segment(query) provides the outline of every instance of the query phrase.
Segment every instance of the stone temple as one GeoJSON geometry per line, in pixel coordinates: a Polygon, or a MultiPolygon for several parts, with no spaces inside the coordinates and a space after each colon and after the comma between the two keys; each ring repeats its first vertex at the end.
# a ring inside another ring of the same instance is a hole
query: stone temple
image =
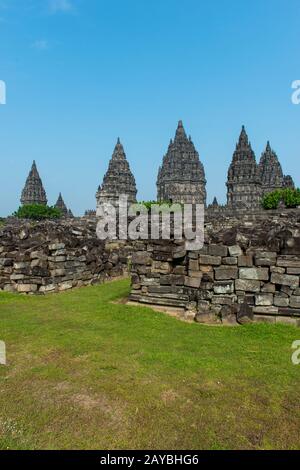
{"type": "Polygon", "coordinates": [[[199,159],[199,155],[190,137],[188,139],[183,126],[182,121],[179,121],[174,140],[171,140],[166,154],[163,159],[162,165],[159,169],[157,181],[157,198],[159,202],[206,204],[206,182],[204,168],[199,159]]]}
{"type": "Polygon", "coordinates": [[[55,205],[55,207],[61,211],[64,217],[73,217],[72,211],[69,209],[67,207],[64,201],[61,193],[59,193],[59,196],[57,201],[55,205]]]}
{"type": "Polygon", "coordinates": [[[38,172],[35,161],[34,160],[31,169],[26,181],[25,186],[22,192],[21,201],[22,205],[38,204],[43,205],[47,205],[47,198],[46,193],[43,186],[42,181],[38,172]]]}
{"type": "MultiPolygon", "coordinates": [[[[250,143],[244,126],[243,126],[233,157],[228,173],[227,186],[227,205],[228,209],[255,209],[260,207],[262,197],[269,192],[286,187],[294,187],[293,179],[289,176],[284,176],[282,170],[280,163],[276,154],[271,148],[269,141],[264,153],[263,153],[259,164],[257,164],[255,155],[250,143]]],[[[216,203],[213,208],[216,209],[216,203]]]]}
{"type": "Polygon", "coordinates": [[[136,199],[137,192],[135,179],[130,169],[123,146],[120,141],[120,138],[118,140],[111,158],[107,172],[104,177],[102,185],[98,189],[96,196],[97,202],[97,209],[101,204],[110,203],[116,207],[118,204],[118,199],[120,195],[128,195],[128,204],[132,204],[137,202],[136,199]]]}
{"type": "Polygon", "coordinates": [[[285,187],[294,187],[294,183],[290,175],[284,177],[281,165],[275,152],[271,148],[269,141],[265,151],[262,155],[259,165],[259,175],[262,186],[261,191],[263,196],[264,195],[277,189],[285,187]]]}
{"type": "Polygon", "coordinates": [[[260,188],[261,186],[258,169],[255,155],[247,136],[244,126],[243,126],[233,157],[232,162],[228,170],[227,191],[227,205],[236,208],[245,206],[250,207],[258,207],[260,203],[260,188]]]}
{"type": "MultiPolygon", "coordinates": [[[[204,168],[191,137],[187,137],[181,120],[179,121],[174,140],[171,139],[167,152],[163,158],[162,166],[159,168],[157,180],[157,202],[185,203],[190,204],[204,204],[208,215],[218,217],[221,213],[227,216],[235,215],[236,211],[260,210],[262,198],[266,194],[278,189],[295,187],[292,177],[284,174],[278,157],[268,141],[258,163],[244,126],[243,126],[228,170],[227,187],[227,205],[220,205],[215,197],[212,204],[206,206],[206,181],[204,168]]],[[[102,204],[110,203],[118,208],[119,195],[127,195],[129,204],[136,203],[137,188],[134,176],[131,171],[122,143],[118,140],[101,186],[99,186],[96,196],[97,202],[97,210],[102,204]]],[[[31,170],[27,178],[21,197],[22,204],[47,204],[47,196],[34,161],[31,170]]],[[[72,213],[65,204],[61,194],[60,194],[55,206],[60,209],[65,217],[72,217],[72,213]]],[[[96,211],[86,211],[85,216],[95,218],[96,211]]]]}

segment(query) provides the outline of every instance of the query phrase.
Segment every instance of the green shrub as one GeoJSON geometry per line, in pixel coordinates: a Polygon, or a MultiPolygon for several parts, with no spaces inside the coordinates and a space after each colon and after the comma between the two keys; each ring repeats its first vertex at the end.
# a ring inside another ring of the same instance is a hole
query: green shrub
{"type": "Polygon", "coordinates": [[[270,210],[273,209],[273,210],[278,208],[278,206],[281,200],[281,190],[277,190],[277,191],[272,192],[264,196],[262,203],[264,209],[270,210]]]}
{"type": "Polygon", "coordinates": [[[300,190],[299,188],[295,190],[296,189],[286,188],[288,189],[283,190],[282,198],[287,208],[294,208],[300,205],[300,190]]]}
{"type": "Polygon", "coordinates": [[[62,212],[57,208],[43,205],[35,204],[30,205],[26,205],[19,207],[18,211],[16,211],[13,215],[18,218],[23,219],[39,220],[52,219],[57,219],[62,216],[62,212]]]}
{"type": "MultiPolygon", "coordinates": [[[[176,211],[177,213],[177,207],[179,212],[179,205],[182,209],[182,204],[178,203],[173,203],[169,201],[158,202],[156,201],[141,201],[143,202],[139,202],[139,204],[143,204],[147,209],[149,213],[152,205],[168,207],[175,206],[177,206],[176,211]]],[[[162,213],[163,211],[163,207],[162,208],[162,213]]]]}
{"type": "Polygon", "coordinates": [[[272,192],[268,194],[263,197],[262,204],[263,208],[267,210],[274,209],[278,208],[280,202],[283,202],[287,208],[295,208],[300,205],[300,189],[284,188],[286,189],[277,190],[272,192]]]}

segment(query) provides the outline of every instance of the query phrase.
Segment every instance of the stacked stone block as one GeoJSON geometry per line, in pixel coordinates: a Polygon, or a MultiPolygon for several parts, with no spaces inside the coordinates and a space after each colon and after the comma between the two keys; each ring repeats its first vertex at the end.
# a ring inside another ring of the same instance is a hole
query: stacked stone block
{"type": "Polygon", "coordinates": [[[166,306],[178,309],[178,315],[183,318],[194,319],[200,322],[215,321],[230,323],[252,321],[285,322],[300,326],[300,241],[298,223],[295,223],[294,232],[289,226],[283,230],[280,224],[276,229],[270,225],[269,231],[265,231],[265,242],[259,237],[263,236],[264,225],[256,225],[257,240],[246,226],[243,230],[235,227],[207,237],[204,247],[199,251],[186,251],[184,242],[166,241],[152,241],[140,242],[139,250],[132,257],[132,281],[131,300],[142,303],[166,306]]]}
{"type": "Polygon", "coordinates": [[[77,220],[66,219],[65,222],[44,222],[37,225],[16,223],[5,227],[0,233],[0,290],[30,294],[42,294],[67,290],[72,288],[99,283],[126,274],[128,265],[128,257],[131,253],[132,247],[123,242],[116,242],[104,243],[96,238],[96,224],[77,220]]]}

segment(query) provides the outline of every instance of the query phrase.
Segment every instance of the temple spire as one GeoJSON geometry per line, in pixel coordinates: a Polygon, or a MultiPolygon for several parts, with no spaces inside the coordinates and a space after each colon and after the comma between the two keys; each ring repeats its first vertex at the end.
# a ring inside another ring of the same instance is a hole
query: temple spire
{"type": "Polygon", "coordinates": [[[43,186],[42,181],[38,172],[35,160],[34,160],[30,171],[26,181],[25,186],[22,192],[21,201],[22,205],[38,204],[43,205],[47,205],[47,200],[46,193],[43,186]]]}
{"type": "Polygon", "coordinates": [[[262,185],[262,193],[265,194],[274,190],[282,188],[284,185],[284,177],[281,165],[276,154],[272,149],[269,141],[268,140],[265,151],[262,153],[259,165],[259,174],[262,185]]]}
{"type": "Polygon", "coordinates": [[[243,125],[233,156],[231,164],[228,171],[227,188],[227,199],[228,205],[234,208],[254,208],[259,207],[260,201],[261,183],[259,177],[257,164],[255,155],[253,151],[244,125],[243,125]]]}
{"type": "Polygon", "coordinates": [[[57,201],[55,205],[55,207],[61,211],[64,217],[68,217],[69,213],[68,209],[64,201],[61,193],[59,193],[59,196],[57,201]]]}
{"type": "Polygon", "coordinates": [[[199,158],[199,155],[193,144],[191,139],[188,139],[184,129],[182,121],[179,120],[174,141],[171,140],[158,173],[157,182],[157,200],[163,202],[167,201],[177,203],[206,204],[206,184],[205,173],[203,165],[199,158]]]}
{"type": "Polygon", "coordinates": [[[178,122],[178,126],[176,131],[174,143],[175,142],[188,140],[186,134],[185,130],[183,126],[183,122],[181,120],[178,122]]]}
{"type": "Polygon", "coordinates": [[[117,159],[126,160],[126,156],[123,145],[122,144],[119,137],[118,136],[117,142],[114,149],[112,157],[113,159],[117,159]]]}
{"type": "Polygon", "coordinates": [[[100,207],[104,203],[109,203],[118,206],[118,199],[120,195],[127,195],[129,204],[136,202],[136,196],[137,192],[135,179],[130,169],[123,146],[119,138],[118,137],[117,143],[114,149],[112,157],[109,163],[108,169],[103,179],[103,183],[100,186],[96,195],[97,203],[97,207],[100,207]]]}

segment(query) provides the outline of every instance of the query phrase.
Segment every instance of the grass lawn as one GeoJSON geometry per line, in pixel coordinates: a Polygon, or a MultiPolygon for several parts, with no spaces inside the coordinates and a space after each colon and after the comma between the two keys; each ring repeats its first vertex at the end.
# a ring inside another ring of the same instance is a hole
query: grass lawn
{"type": "Polygon", "coordinates": [[[0,449],[142,449],[300,449],[300,367],[291,364],[292,342],[300,337],[300,330],[290,326],[257,324],[240,327],[219,327],[185,323],[147,308],[111,303],[116,299],[128,295],[130,281],[125,280],[103,285],[40,297],[0,293],[0,340],[6,341],[8,366],[0,366],[0,449]]]}

